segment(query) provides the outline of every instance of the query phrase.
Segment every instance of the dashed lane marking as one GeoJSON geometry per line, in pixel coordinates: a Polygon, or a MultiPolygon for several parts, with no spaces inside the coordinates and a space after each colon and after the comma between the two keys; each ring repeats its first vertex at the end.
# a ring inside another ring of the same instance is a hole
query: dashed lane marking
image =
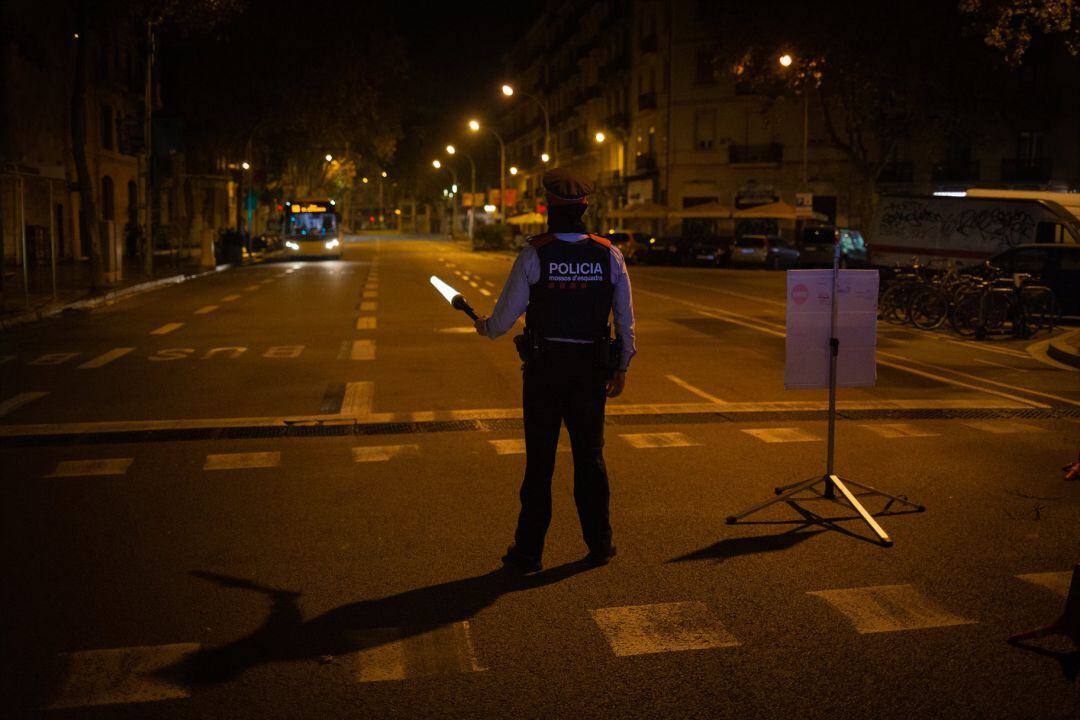
{"type": "Polygon", "coordinates": [[[742,432],[750,435],[766,443],[782,443],[818,441],[820,438],[799,428],[761,428],[759,429],[742,429],[742,432]]]}
{"type": "Polygon", "coordinates": [[[259,285],[257,284],[253,284],[246,287],[242,289],[246,292],[250,292],[259,289],[259,285]]]}
{"type": "Polygon", "coordinates": [[[490,297],[491,296],[491,292],[484,288],[482,288],[479,290],[482,295],[486,297],[490,297]]]}
{"type": "Polygon", "coordinates": [[[374,389],[374,383],[369,381],[359,381],[346,384],[340,411],[341,415],[363,418],[372,414],[374,389]]]}
{"type": "Polygon", "coordinates": [[[198,315],[204,315],[209,314],[217,310],[221,306],[215,305],[209,305],[201,308],[193,312],[198,315]]]}
{"type": "Polygon", "coordinates": [[[884,438],[892,439],[896,438],[915,437],[937,437],[939,434],[922,429],[912,424],[906,423],[885,423],[883,424],[862,424],[861,427],[875,433],[884,438]]]}
{"type": "MultiPolygon", "coordinates": [[[[521,438],[488,440],[498,455],[514,455],[525,454],[526,450],[525,440],[521,438]]],[[[562,446],[557,448],[557,452],[570,452],[568,447],[562,446]]]]}
{"type": "Polygon", "coordinates": [[[73,652],[60,655],[66,666],[66,676],[56,697],[48,706],[52,709],[149,702],[188,697],[190,691],[178,680],[170,679],[164,669],[181,667],[187,657],[199,651],[201,645],[189,643],[73,652]]]}
{"type": "Polygon", "coordinates": [[[469,283],[471,287],[475,288],[479,288],[479,284],[478,283],[474,281],[470,281],[469,283]]]}
{"type": "Polygon", "coordinates": [[[373,316],[362,316],[357,318],[356,325],[356,330],[376,330],[376,318],[373,316]]]}
{"type": "Polygon", "coordinates": [[[913,585],[889,585],[832,590],[814,591],[807,594],[823,599],[848,618],[860,634],[902,631],[971,624],[975,621],[952,614],[927,598],[913,585]]]}
{"type": "Polygon", "coordinates": [[[406,444],[404,445],[378,446],[361,446],[352,448],[353,461],[357,463],[366,462],[381,462],[404,456],[419,456],[419,446],[415,444],[406,444]]]}
{"type": "Polygon", "coordinates": [[[1014,421],[1002,420],[988,420],[984,421],[965,421],[963,424],[974,429],[993,434],[1042,433],[1043,429],[1039,427],[1014,421]]]}
{"type": "Polygon", "coordinates": [[[682,447],[696,446],[700,444],[691,440],[685,434],[676,432],[664,433],[623,434],[619,436],[636,449],[682,447]]]}
{"type": "Polygon", "coordinates": [[[470,334],[476,332],[474,327],[462,326],[453,326],[455,327],[440,328],[436,329],[436,332],[447,334],[470,334]]]}
{"type": "Polygon", "coordinates": [[[603,608],[589,611],[603,633],[615,656],[624,656],[722,648],[738,646],[739,642],[722,625],[703,602],[679,602],[634,606],[603,608]]]}
{"type": "Polygon", "coordinates": [[[0,417],[3,417],[17,409],[29,403],[44,397],[49,394],[47,392],[24,392],[0,402],[0,417]]]}
{"type": "Polygon", "coordinates": [[[377,299],[377,292],[372,290],[365,290],[362,294],[362,299],[367,300],[373,300],[377,299]]]}
{"type": "MultiPolygon", "coordinates": [[[[1028,370],[1017,367],[978,358],[974,358],[975,362],[985,365],[1005,369],[1022,373],[1027,373],[1028,370]]],[[[1025,357],[1027,357],[1025,353],[1025,357]]]]}
{"type": "Polygon", "coordinates": [[[361,312],[377,312],[377,303],[373,301],[368,301],[366,302],[361,302],[360,307],[361,312]]]}
{"type": "Polygon", "coordinates": [[[710,402],[720,405],[727,404],[723,400],[710,394],[705,391],[690,384],[684,380],[676,376],[670,374],[666,376],[669,380],[690,392],[710,402]]]}
{"type": "Polygon", "coordinates": [[[157,335],[163,335],[168,334],[178,329],[184,325],[185,323],[175,322],[173,323],[168,323],[159,327],[151,332],[150,334],[157,335]]]}
{"type": "Polygon", "coordinates": [[[202,469],[210,471],[267,468],[272,468],[280,466],[280,452],[273,451],[271,452],[208,454],[202,469]]]}
{"type": "Polygon", "coordinates": [[[1070,586],[1072,575],[1072,571],[1064,571],[1060,572],[1050,572],[1023,574],[1015,576],[1019,579],[1045,588],[1057,595],[1063,597],[1067,597],[1070,586]]]}
{"type": "Polygon", "coordinates": [[[232,294],[234,295],[229,295],[222,298],[221,299],[222,302],[232,302],[237,300],[241,298],[242,296],[238,294],[232,294]]]}
{"type": "Polygon", "coordinates": [[[79,369],[94,369],[99,368],[135,350],[128,346],[111,350],[78,366],[79,369]]]}
{"type": "Polygon", "coordinates": [[[72,477],[109,476],[125,475],[133,462],[133,458],[107,458],[99,459],[60,461],[51,473],[45,476],[51,478],[72,477]]]}
{"type": "Polygon", "coordinates": [[[487,285],[489,287],[495,287],[495,285],[493,282],[484,280],[484,284],[487,285]]]}
{"type": "Polygon", "coordinates": [[[357,682],[398,681],[413,678],[451,675],[487,670],[479,663],[472,641],[469,622],[463,621],[422,631],[399,628],[376,629],[358,632],[356,640],[366,647],[357,654],[357,682]]]}
{"type": "Polygon", "coordinates": [[[32,361],[26,364],[36,366],[53,366],[60,365],[78,356],[80,353],[77,352],[73,353],[51,353],[43,355],[32,361]]]}
{"type": "Polygon", "coordinates": [[[376,345],[374,340],[366,339],[352,341],[349,358],[352,360],[375,360],[376,345]]]}

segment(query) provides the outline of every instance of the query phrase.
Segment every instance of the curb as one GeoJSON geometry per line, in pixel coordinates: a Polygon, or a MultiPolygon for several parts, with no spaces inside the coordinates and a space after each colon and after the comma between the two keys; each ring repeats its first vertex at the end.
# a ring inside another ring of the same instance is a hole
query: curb
{"type": "Polygon", "coordinates": [[[0,332],[19,325],[43,320],[60,314],[69,310],[88,310],[115,303],[127,298],[208,275],[233,267],[233,264],[222,264],[209,269],[191,274],[182,274],[136,284],[102,294],[102,295],[62,304],[49,305],[8,318],[0,319],[0,332]]]}
{"type": "Polygon", "coordinates": [[[1075,346],[1065,342],[1066,339],[1077,336],[1074,332],[1069,335],[1050,341],[1046,349],[1046,354],[1050,357],[1057,361],[1076,368],[1080,369],[1080,352],[1075,346]]]}

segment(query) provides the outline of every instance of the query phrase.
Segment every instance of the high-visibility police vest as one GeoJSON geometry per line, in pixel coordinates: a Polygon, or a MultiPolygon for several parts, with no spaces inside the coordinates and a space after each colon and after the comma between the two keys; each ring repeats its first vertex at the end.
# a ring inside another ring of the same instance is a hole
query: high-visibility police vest
{"type": "Polygon", "coordinates": [[[526,314],[526,327],[546,338],[562,338],[594,341],[609,336],[609,317],[612,311],[613,289],[611,274],[611,244],[606,238],[591,234],[579,242],[561,242],[551,232],[530,238],[529,242],[536,250],[540,265],[539,281],[530,286],[530,294],[526,314]]]}

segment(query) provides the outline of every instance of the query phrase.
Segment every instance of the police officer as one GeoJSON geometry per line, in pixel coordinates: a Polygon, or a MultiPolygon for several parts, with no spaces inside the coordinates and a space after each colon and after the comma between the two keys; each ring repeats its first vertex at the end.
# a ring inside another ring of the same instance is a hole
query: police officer
{"type": "Polygon", "coordinates": [[[570,437],[574,467],[574,496],[584,539],[588,549],[587,562],[605,566],[615,554],[609,518],[609,484],[603,456],[605,401],[623,393],[629,363],[635,352],[635,335],[630,283],[622,253],[605,238],[588,233],[582,220],[594,185],[572,169],[560,168],[547,171],[543,178],[548,208],[548,232],[531,238],[516,260],[490,318],[482,317],[475,324],[478,334],[494,339],[508,332],[524,312],[526,319],[525,332],[514,339],[523,360],[523,398],[526,468],[520,492],[521,507],[514,541],[502,559],[508,568],[524,572],[540,571],[545,536],[551,519],[551,484],[560,429],[564,421],[570,437]],[[614,321],[616,337],[611,339],[609,317],[614,321]]]}

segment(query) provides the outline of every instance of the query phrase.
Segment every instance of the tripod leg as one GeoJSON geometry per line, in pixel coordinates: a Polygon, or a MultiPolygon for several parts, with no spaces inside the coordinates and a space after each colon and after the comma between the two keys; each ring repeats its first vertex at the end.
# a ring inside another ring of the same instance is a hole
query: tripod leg
{"type": "Polygon", "coordinates": [[[906,499],[883,492],[873,487],[854,481],[840,478],[849,486],[883,497],[887,498],[891,501],[897,502],[903,504],[920,511],[925,511],[925,506],[912,502],[906,499]]]}
{"type": "MultiPolygon", "coordinates": [[[[809,480],[804,480],[782,486],[779,486],[774,489],[775,494],[779,495],[786,492],[794,487],[803,485],[809,480]]],[[[819,476],[809,479],[816,483],[823,480],[825,476],[819,476]]]]}
{"type": "Polygon", "coordinates": [[[883,545],[887,547],[892,545],[892,540],[883,529],[860,503],[839,477],[832,474],[829,478],[834,486],[844,497],[850,505],[861,517],[864,521],[879,538],[883,545]]]}
{"type": "Polygon", "coordinates": [[[745,517],[775,504],[787,501],[793,496],[807,489],[820,482],[822,478],[812,478],[794,486],[790,486],[781,494],[776,497],[754,506],[736,515],[728,516],[726,520],[727,524],[732,524],[745,517]]]}

